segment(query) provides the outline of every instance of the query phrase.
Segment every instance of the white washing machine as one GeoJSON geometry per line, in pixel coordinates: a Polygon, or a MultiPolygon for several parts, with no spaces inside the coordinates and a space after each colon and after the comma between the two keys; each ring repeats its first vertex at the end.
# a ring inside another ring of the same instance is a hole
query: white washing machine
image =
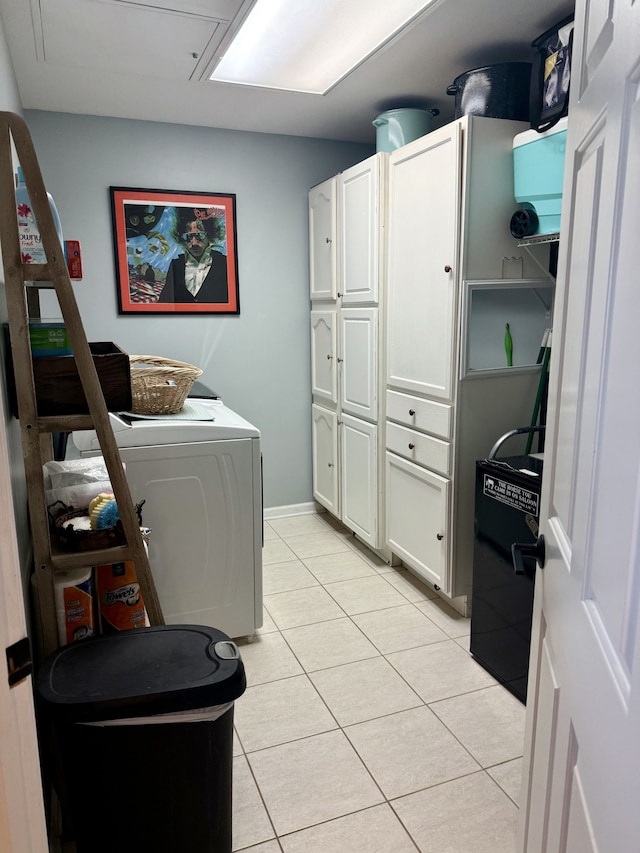
{"type": "MultiPolygon", "coordinates": [[[[110,417],[134,504],[144,500],[142,522],[150,528],[149,561],[166,624],[200,624],[217,628],[233,638],[253,635],[262,624],[262,540],[263,536],[260,431],[218,400],[188,399],[185,408],[208,420],[188,420],[181,417],[139,419],[110,413],[110,417]]],[[[72,440],[81,457],[101,453],[95,430],[74,432],[72,440]]]]}

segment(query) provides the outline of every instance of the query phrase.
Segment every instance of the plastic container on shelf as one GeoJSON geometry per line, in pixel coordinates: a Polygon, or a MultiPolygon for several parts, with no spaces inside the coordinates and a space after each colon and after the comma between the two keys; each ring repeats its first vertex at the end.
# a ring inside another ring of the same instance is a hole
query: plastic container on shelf
{"type": "MultiPolygon", "coordinates": [[[[26,264],[46,264],[47,260],[38,225],[32,207],[22,169],[19,165],[17,169],[18,182],[15,192],[19,236],[22,262],[26,264]]],[[[64,253],[65,247],[60,218],[53,197],[47,191],[47,197],[60,243],[61,249],[64,253]]]]}
{"type": "Polygon", "coordinates": [[[513,138],[514,195],[517,202],[532,205],[537,218],[537,228],[529,233],[536,234],[554,234],[560,232],[560,219],[562,200],[567,128],[568,119],[564,117],[550,130],[540,133],[533,129],[518,134],[513,138]]]}
{"type": "Polygon", "coordinates": [[[376,128],[376,152],[391,152],[404,145],[427,134],[432,130],[433,117],[439,115],[439,110],[435,109],[430,110],[414,108],[399,108],[388,110],[377,116],[372,123],[376,128]]]}
{"type": "Polygon", "coordinates": [[[32,356],[37,357],[72,355],[72,351],[69,341],[65,323],[53,320],[30,320],[29,325],[29,331],[32,356]]]}

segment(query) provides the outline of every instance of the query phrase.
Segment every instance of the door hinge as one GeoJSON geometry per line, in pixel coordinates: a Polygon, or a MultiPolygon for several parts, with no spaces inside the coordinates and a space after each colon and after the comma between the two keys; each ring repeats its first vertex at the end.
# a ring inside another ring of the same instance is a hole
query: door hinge
{"type": "Polygon", "coordinates": [[[6,648],[6,652],[8,672],[8,682],[10,687],[14,686],[31,674],[33,669],[30,644],[28,636],[6,648]]]}

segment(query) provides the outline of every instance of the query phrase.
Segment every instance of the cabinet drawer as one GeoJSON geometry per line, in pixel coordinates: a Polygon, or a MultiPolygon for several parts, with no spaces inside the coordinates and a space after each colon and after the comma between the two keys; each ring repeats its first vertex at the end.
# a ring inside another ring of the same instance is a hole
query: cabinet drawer
{"type": "Polygon", "coordinates": [[[412,428],[431,433],[442,438],[448,439],[452,438],[453,406],[393,391],[387,391],[387,418],[412,428]]]}
{"type": "Polygon", "coordinates": [[[387,449],[413,462],[445,475],[450,475],[451,457],[451,443],[441,440],[392,423],[387,423],[386,430],[386,443],[387,449]]]}

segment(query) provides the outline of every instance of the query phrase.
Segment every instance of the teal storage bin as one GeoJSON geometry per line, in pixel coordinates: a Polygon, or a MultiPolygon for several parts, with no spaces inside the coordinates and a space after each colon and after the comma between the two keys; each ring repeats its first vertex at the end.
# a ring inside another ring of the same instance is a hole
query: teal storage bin
{"type": "Polygon", "coordinates": [[[430,132],[432,128],[432,119],[439,114],[439,110],[435,109],[429,110],[413,108],[400,108],[389,110],[378,115],[372,123],[376,129],[376,152],[391,152],[404,145],[430,132]]]}
{"type": "Polygon", "coordinates": [[[532,130],[528,130],[515,136],[513,142],[514,182],[515,201],[532,205],[538,218],[537,234],[552,234],[560,232],[560,224],[567,127],[567,117],[558,122],[553,128],[543,133],[532,130]]]}

